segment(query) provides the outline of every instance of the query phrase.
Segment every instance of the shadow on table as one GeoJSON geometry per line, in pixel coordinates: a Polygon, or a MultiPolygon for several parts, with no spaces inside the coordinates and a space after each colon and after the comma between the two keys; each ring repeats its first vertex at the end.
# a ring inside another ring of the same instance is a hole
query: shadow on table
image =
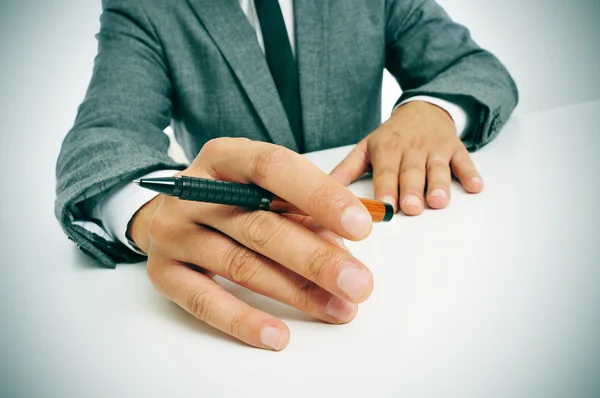
{"type": "Polygon", "coordinates": [[[73,246],[72,250],[74,258],[74,264],[82,268],[89,269],[108,269],[103,267],[101,263],[97,260],[91,257],[75,246],[73,246]]]}
{"type": "MultiPolygon", "coordinates": [[[[253,307],[270,314],[280,319],[285,322],[289,321],[300,322],[320,323],[321,321],[290,307],[260,295],[254,293],[240,286],[229,286],[225,289],[246,303],[253,307]]],[[[195,333],[233,343],[245,347],[251,347],[246,344],[197,319],[176,304],[164,299],[163,305],[154,307],[163,315],[178,324],[195,333]]]]}
{"type": "Polygon", "coordinates": [[[231,284],[226,286],[225,289],[242,301],[255,308],[270,314],[284,321],[307,322],[322,322],[296,309],[264,296],[255,293],[241,286],[231,284]]]}
{"type": "MultiPolygon", "coordinates": [[[[310,316],[300,311],[264,296],[257,294],[247,289],[216,277],[215,280],[234,296],[251,306],[274,316],[285,322],[321,323],[321,321],[310,316]]],[[[193,332],[207,336],[211,338],[220,339],[246,347],[250,347],[244,343],[197,319],[176,304],[160,296],[161,303],[152,307],[156,310],[163,316],[193,332]]]]}
{"type": "Polygon", "coordinates": [[[171,322],[175,323],[194,333],[216,339],[222,340],[242,346],[247,346],[246,344],[233,337],[228,335],[221,331],[212,327],[204,322],[200,321],[176,304],[163,298],[163,302],[162,305],[153,307],[156,309],[171,322]]]}
{"type": "MultiPolygon", "coordinates": [[[[322,323],[322,321],[289,306],[254,292],[217,276],[214,279],[233,295],[250,306],[279,318],[284,322],[317,323],[322,323]]],[[[179,306],[165,298],[153,288],[150,282],[147,289],[153,289],[150,295],[144,294],[140,299],[144,301],[149,300],[155,303],[149,303],[152,311],[159,312],[160,316],[164,316],[171,319],[171,321],[197,333],[247,346],[247,345],[228,335],[197,319],[179,306]],[[156,302],[152,297],[156,298],[156,302]]],[[[86,269],[102,269],[98,262],[81,251],[74,248],[75,263],[86,269]]],[[[145,263],[137,263],[133,264],[118,264],[117,269],[125,267],[139,267],[142,271],[145,267],[145,263]]]]}

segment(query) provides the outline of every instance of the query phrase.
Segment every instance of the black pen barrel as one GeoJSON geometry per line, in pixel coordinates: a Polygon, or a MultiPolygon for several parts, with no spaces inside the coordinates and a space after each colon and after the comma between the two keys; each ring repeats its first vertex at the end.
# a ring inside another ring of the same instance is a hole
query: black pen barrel
{"type": "Polygon", "coordinates": [[[257,186],[232,182],[202,179],[183,176],[178,178],[180,179],[180,185],[177,195],[180,199],[194,201],[236,206],[253,209],[261,209],[268,210],[272,201],[273,195],[267,191],[257,186]]]}

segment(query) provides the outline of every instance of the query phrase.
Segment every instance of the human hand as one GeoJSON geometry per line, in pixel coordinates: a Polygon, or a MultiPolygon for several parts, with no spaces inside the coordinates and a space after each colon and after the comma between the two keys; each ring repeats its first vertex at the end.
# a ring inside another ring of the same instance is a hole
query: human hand
{"type": "Polygon", "coordinates": [[[427,102],[415,101],[400,106],[386,122],[360,142],[344,160],[331,172],[331,176],[346,185],[350,184],[366,172],[372,170],[375,198],[393,205],[397,211],[399,203],[401,210],[408,215],[419,215],[424,211],[425,199],[428,206],[434,209],[446,208],[450,200],[450,186],[453,172],[468,193],[479,193],[483,188],[483,182],[464,145],[457,136],[455,126],[449,114],[441,108],[427,102]]]}
{"type": "Polygon", "coordinates": [[[289,305],[324,321],[336,324],[349,322],[355,317],[358,303],[365,301],[373,291],[373,278],[368,268],[346,250],[341,237],[351,240],[362,240],[370,234],[373,220],[365,207],[348,189],[299,155],[282,147],[241,139],[222,138],[208,142],[191,165],[181,175],[256,184],[296,206],[309,216],[288,216],[266,211],[250,211],[236,207],[186,201],[163,195],[158,196],[137,212],[130,223],[129,234],[139,248],[148,254],[147,271],[150,279],[159,292],[204,322],[253,346],[276,350],[282,349],[289,343],[289,329],[282,321],[241,301],[222,288],[212,277],[218,275],[244,287],[289,305]]]}

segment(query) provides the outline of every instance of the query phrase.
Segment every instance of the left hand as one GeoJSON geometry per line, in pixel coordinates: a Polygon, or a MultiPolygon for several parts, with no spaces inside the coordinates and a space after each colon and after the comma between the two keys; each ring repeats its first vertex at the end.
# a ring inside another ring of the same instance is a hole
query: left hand
{"type": "Polygon", "coordinates": [[[372,168],[375,198],[393,205],[397,211],[399,203],[401,210],[408,215],[419,215],[424,211],[425,201],[430,208],[436,209],[445,208],[450,200],[450,186],[453,172],[468,193],[479,193],[483,188],[483,182],[464,145],[457,135],[455,124],[448,113],[435,105],[420,100],[401,105],[390,118],[376,130],[361,141],[343,161],[331,172],[331,176],[347,186],[372,168]]]}

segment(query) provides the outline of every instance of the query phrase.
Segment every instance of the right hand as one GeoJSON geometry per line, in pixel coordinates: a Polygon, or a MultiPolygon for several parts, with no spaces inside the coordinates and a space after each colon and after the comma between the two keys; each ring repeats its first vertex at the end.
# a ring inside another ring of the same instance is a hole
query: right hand
{"type": "Polygon", "coordinates": [[[211,276],[218,275],[246,288],[291,306],[329,323],[337,324],[349,322],[355,317],[359,303],[366,301],[373,289],[373,278],[368,268],[346,250],[341,238],[357,241],[368,237],[372,227],[371,217],[359,199],[346,188],[301,156],[280,146],[241,139],[219,138],[207,143],[189,168],[179,174],[197,177],[256,184],[298,207],[309,216],[287,216],[265,211],[250,211],[236,207],[186,201],[160,194],[139,210],[130,223],[129,234],[136,244],[148,255],[147,270],[150,279],[159,292],[202,321],[252,346],[275,350],[282,350],[289,343],[289,329],[280,319],[250,306],[223,289],[211,276]]]}

